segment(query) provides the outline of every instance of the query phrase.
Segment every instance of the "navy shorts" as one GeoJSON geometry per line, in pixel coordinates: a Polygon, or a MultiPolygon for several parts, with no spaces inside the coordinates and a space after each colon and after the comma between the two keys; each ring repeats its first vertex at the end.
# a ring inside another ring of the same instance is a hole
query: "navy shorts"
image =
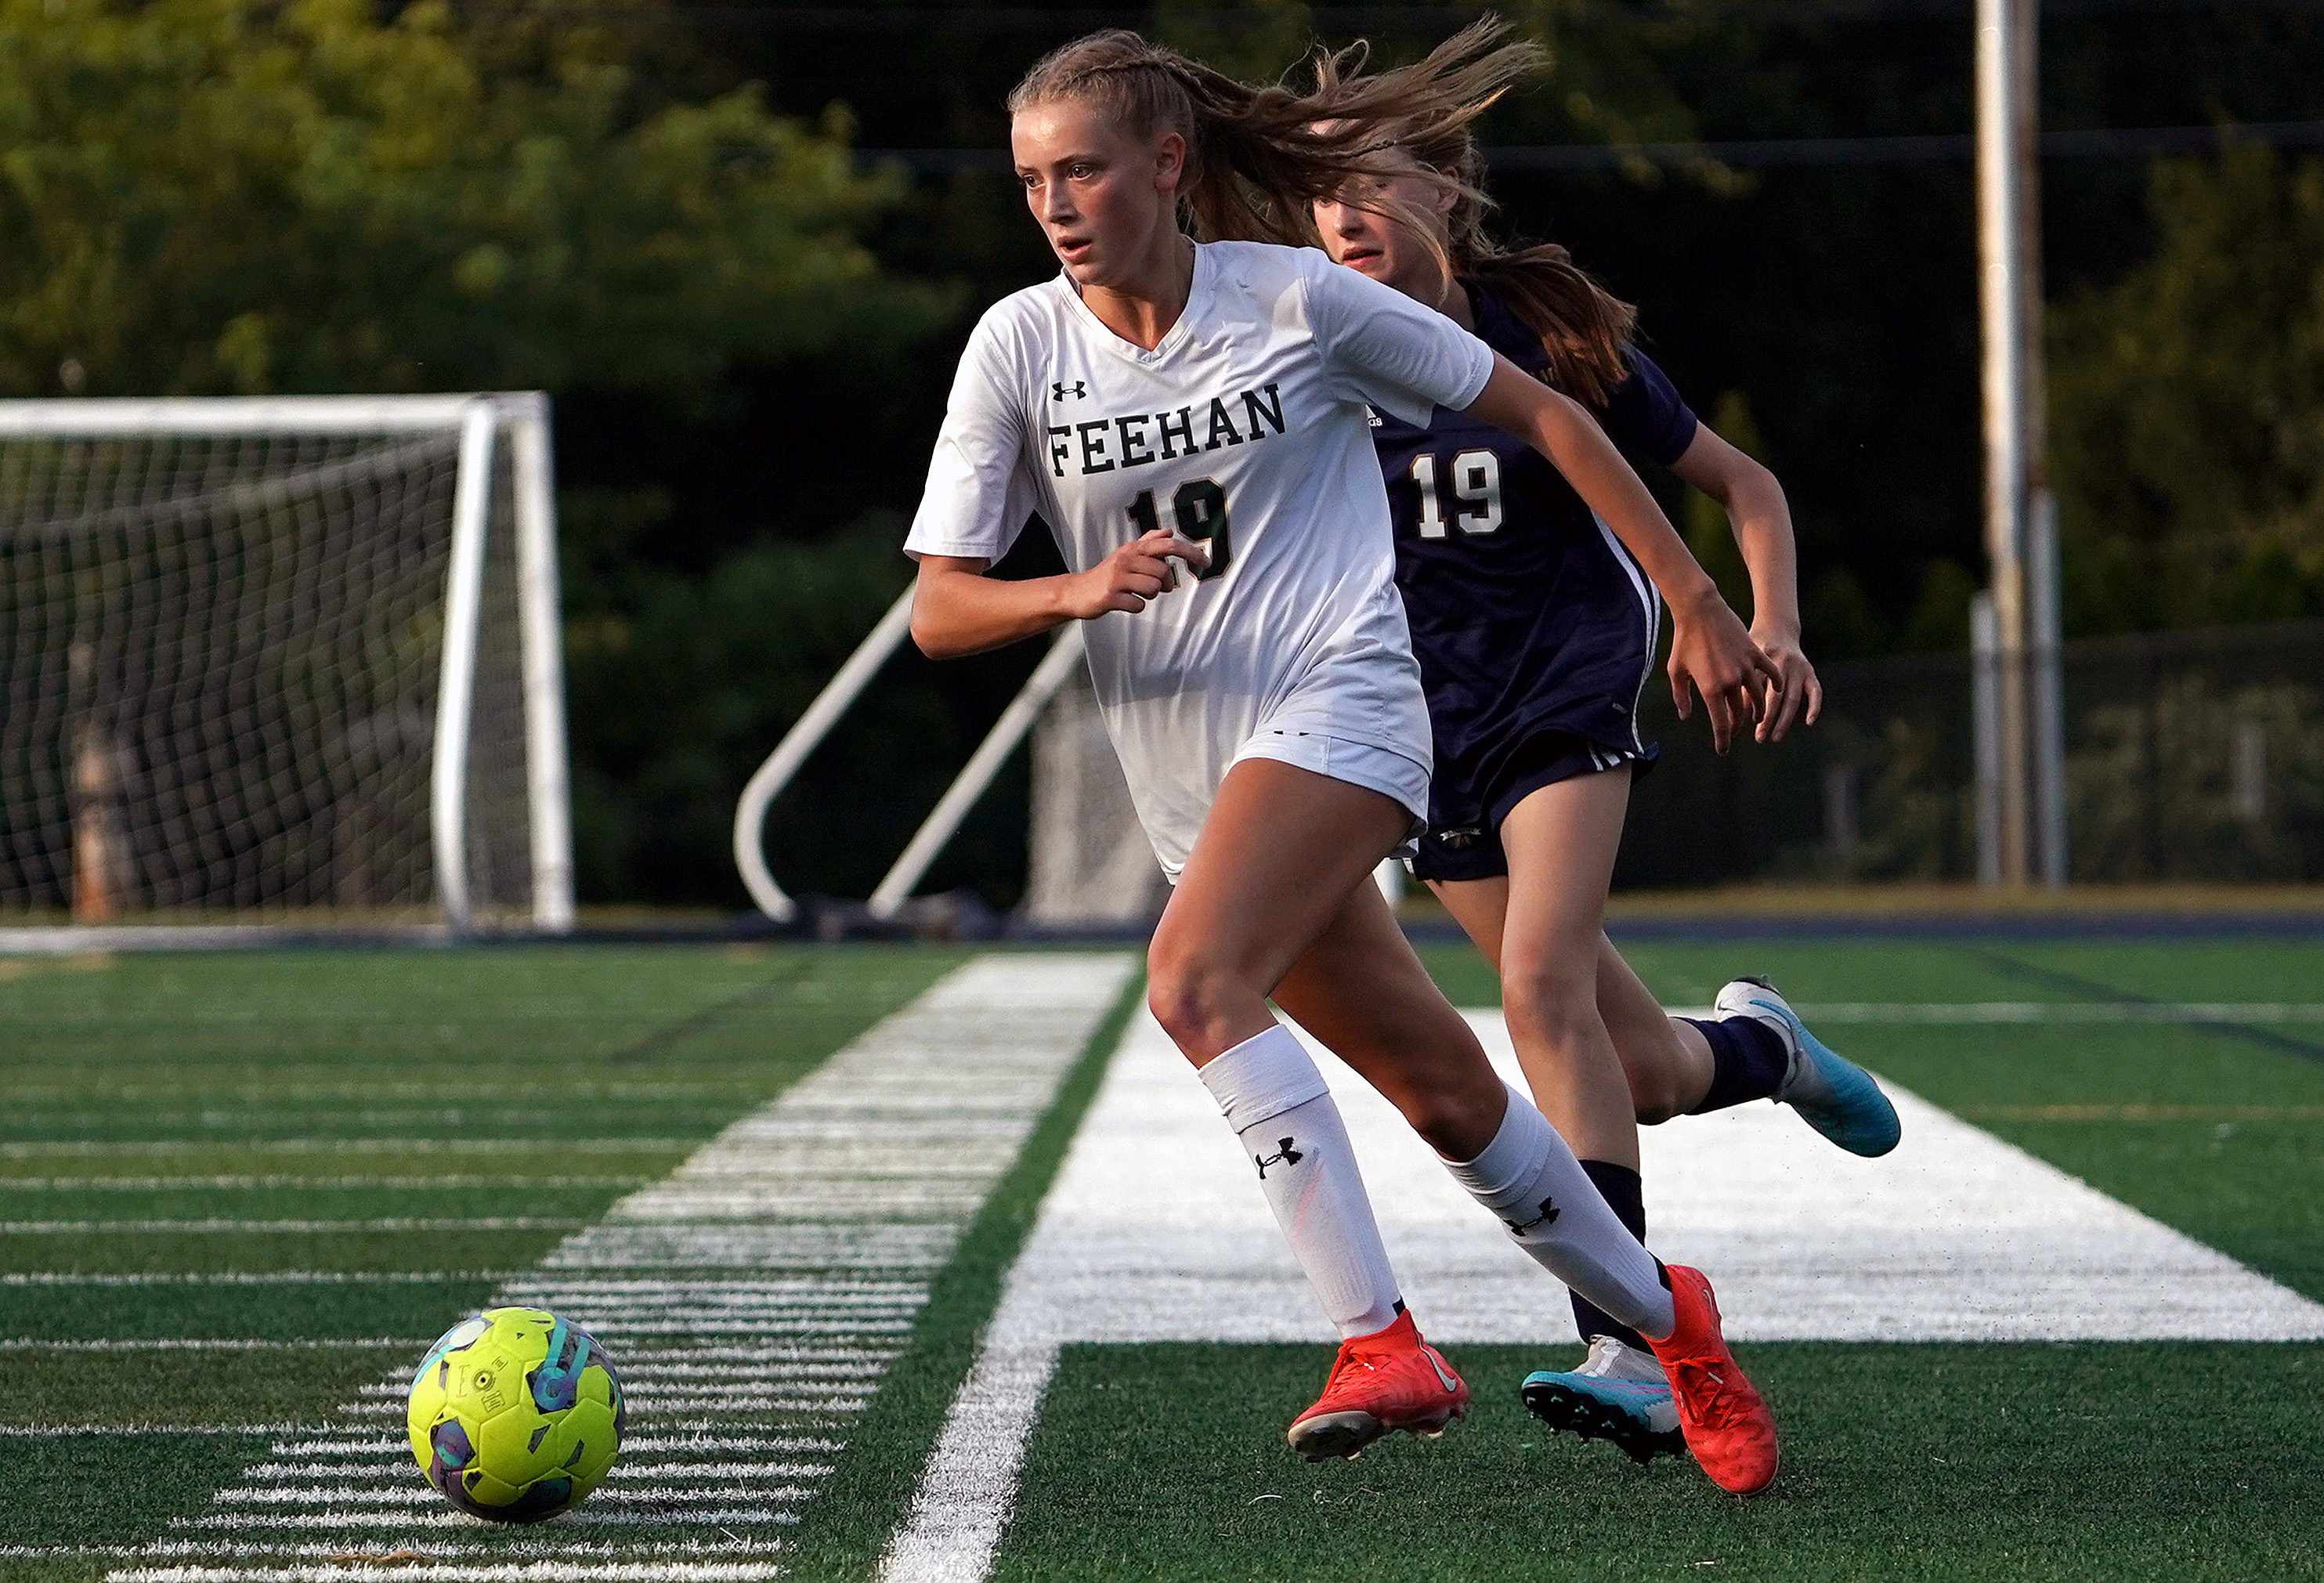
{"type": "Polygon", "coordinates": [[[1548,731],[1535,735],[1509,758],[1504,769],[1489,787],[1433,787],[1432,827],[1421,838],[1406,867],[1421,881],[1481,879],[1508,874],[1509,864],[1498,831],[1510,812],[1531,793],[1560,781],[1631,764],[1634,778],[1648,769],[1659,754],[1655,747],[1609,749],[1569,732],[1548,731]]]}

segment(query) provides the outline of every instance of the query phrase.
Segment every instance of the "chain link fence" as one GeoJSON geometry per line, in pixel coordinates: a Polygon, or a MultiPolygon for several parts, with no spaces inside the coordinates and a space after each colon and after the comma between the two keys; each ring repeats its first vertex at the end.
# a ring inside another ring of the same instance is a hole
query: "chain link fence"
{"type": "MultiPolygon", "coordinates": [[[[2324,621],[2074,641],[2062,646],[2068,871],[2074,882],[2205,881],[2324,882],[2324,621]]],[[[1642,888],[1746,881],[1972,880],[1978,876],[1978,819],[1971,658],[1964,654],[1856,662],[1826,667],[1823,721],[1774,748],[1742,742],[1723,760],[1712,753],[1703,721],[1678,722],[1659,676],[1647,689],[1641,725],[1662,743],[1663,761],[1637,785],[1616,884],[1642,888]]]]}

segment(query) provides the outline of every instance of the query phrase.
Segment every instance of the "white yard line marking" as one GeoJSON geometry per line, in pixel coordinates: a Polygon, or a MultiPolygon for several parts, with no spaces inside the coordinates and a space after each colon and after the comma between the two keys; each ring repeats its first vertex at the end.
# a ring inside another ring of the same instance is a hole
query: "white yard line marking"
{"type": "Polygon", "coordinates": [[[422,1155],[684,1154],[701,1146],[698,1138],[633,1137],[514,1138],[511,1139],[421,1137],[345,1138],[21,1141],[0,1143],[0,1160],[157,1156],[226,1152],[237,1155],[422,1155]]]}
{"type": "Polygon", "coordinates": [[[2270,1024],[2324,1023],[2324,1004],[2274,1002],[2107,1002],[1837,1003],[1803,1004],[1795,1008],[1810,1024],[1978,1024],[2190,1023],[2210,1022],[2270,1024]]]}
{"type": "Polygon", "coordinates": [[[590,1223],[575,1218],[457,1217],[384,1218],[366,1219],[243,1219],[221,1218],[167,1219],[0,1220],[0,1235],[200,1234],[221,1233],[236,1235],[575,1230],[590,1223]]]}
{"type": "Polygon", "coordinates": [[[344,1339],[143,1339],[52,1340],[28,1339],[0,1339],[0,1349],[61,1353],[96,1353],[159,1351],[228,1351],[327,1350],[345,1348],[426,1348],[428,1339],[368,1338],[344,1339]]]}
{"type": "MultiPolygon", "coordinates": [[[[1742,1339],[2301,1339],[2324,1338],[2324,1308],[1909,1093],[1886,1085],[1904,1118],[1904,1141],[1889,1157],[1866,1162],[1831,1147],[1782,1107],[1750,1105],[1643,1133],[1651,1242],[1665,1256],[1704,1266],[1718,1283],[1729,1336],[1742,1339]]],[[[1057,1174],[881,1569],[881,1583],[979,1583],[1011,1513],[1024,1445],[1063,1344],[1080,1342],[1314,1340],[1320,1349],[1333,1339],[1214,1107],[1157,1026],[1135,1020],[1057,1174]]],[[[1394,1109],[1335,1061],[1323,1059],[1406,1297],[1432,1340],[1536,1344],[1574,1352],[1565,1296],[1481,1214],[1394,1109]]],[[[1498,1012],[1470,1017],[1505,1075],[1522,1083],[1498,1012]]]]}
{"type": "Polygon", "coordinates": [[[427,1284],[512,1280],[521,1271],[456,1269],[452,1270],[398,1271],[290,1270],[270,1272],[161,1272],[118,1274],[61,1272],[17,1272],[0,1274],[0,1287],[83,1285],[103,1287],[178,1285],[427,1284]]]}
{"type": "Polygon", "coordinates": [[[133,1192],[213,1190],[228,1191],[438,1191],[465,1188],[512,1191],[579,1189],[624,1189],[645,1185],[658,1178],[640,1174],[513,1176],[472,1174],[420,1175],[330,1175],[218,1174],[195,1175],[0,1177],[0,1192],[133,1192]]]}
{"type": "Polygon", "coordinates": [[[407,1382],[400,1375],[360,1389],[332,1423],[289,1431],[205,1513],[184,1519],[118,1579],[375,1578],[768,1578],[765,1531],[791,1524],[833,1467],[829,1459],[765,1461],[763,1453],[838,1450],[927,1299],[928,1284],[1019,1150],[1134,964],[1126,953],[991,956],[969,964],[840,1052],[780,1097],[700,1147],[672,1175],[629,1194],[600,1221],[569,1236],[534,1269],[507,1278],[494,1301],[548,1306],[597,1335],[623,1372],[632,1440],[604,1488],[554,1525],[560,1533],[613,1530],[618,1542],[602,1555],[506,1560],[503,1534],[454,1512],[422,1484],[400,1432],[407,1382]],[[304,1532],[345,1535],[345,1548],[381,1554],[429,1548],[427,1560],[283,1564],[279,1536],[304,1532]],[[217,1533],[237,1547],[199,1562],[161,1564],[192,1534],[217,1533]],[[684,1562],[639,1560],[640,1547],[682,1534],[698,1542],[684,1562]]]}

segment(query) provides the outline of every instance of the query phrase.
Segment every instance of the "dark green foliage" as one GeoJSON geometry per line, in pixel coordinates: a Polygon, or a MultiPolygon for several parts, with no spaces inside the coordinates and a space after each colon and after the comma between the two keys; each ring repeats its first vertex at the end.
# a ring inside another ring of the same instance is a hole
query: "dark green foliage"
{"type": "Polygon", "coordinates": [[[2066,556],[2063,577],[2069,632],[2091,633],[2324,615],[2324,161],[2246,145],[2216,160],[2157,161],[2150,178],[2149,204],[2158,239],[2154,252],[2108,288],[2082,293],[2056,315],[2052,419],[2066,556]]]}

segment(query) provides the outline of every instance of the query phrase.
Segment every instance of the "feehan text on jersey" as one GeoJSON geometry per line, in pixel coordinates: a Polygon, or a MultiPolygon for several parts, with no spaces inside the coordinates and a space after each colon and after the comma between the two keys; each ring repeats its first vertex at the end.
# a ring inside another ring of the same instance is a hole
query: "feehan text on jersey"
{"type": "Polygon", "coordinates": [[[1272,382],[1233,398],[1213,397],[1206,405],[1188,404],[1173,412],[1132,414],[1045,428],[1053,477],[1065,477],[1069,465],[1084,477],[1259,440],[1286,432],[1278,384],[1272,382]]]}

